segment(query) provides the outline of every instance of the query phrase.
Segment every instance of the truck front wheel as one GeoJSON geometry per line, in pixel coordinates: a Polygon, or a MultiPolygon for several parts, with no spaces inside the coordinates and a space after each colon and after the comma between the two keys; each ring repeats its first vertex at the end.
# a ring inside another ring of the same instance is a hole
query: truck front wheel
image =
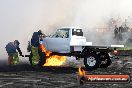
{"type": "Polygon", "coordinates": [[[39,66],[43,66],[46,62],[46,54],[39,49],[38,53],[39,52],[40,59],[38,64],[39,66]]]}
{"type": "Polygon", "coordinates": [[[100,64],[100,59],[96,53],[87,53],[89,54],[85,55],[84,60],[84,64],[86,68],[86,70],[94,70],[98,68],[100,64]]]}

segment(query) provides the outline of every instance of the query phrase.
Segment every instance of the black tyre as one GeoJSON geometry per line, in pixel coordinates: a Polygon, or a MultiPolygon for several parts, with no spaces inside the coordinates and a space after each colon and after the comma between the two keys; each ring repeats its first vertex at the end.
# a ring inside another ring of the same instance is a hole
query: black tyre
{"type": "Polygon", "coordinates": [[[112,62],[109,55],[107,54],[109,53],[101,53],[99,54],[101,61],[100,68],[106,68],[110,65],[111,65],[112,62]]]}
{"type": "Polygon", "coordinates": [[[46,62],[46,54],[44,53],[39,49],[38,53],[39,52],[40,59],[38,64],[39,66],[43,66],[46,62]]]}
{"type": "Polygon", "coordinates": [[[84,58],[84,64],[86,68],[86,70],[94,70],[98,68],[100,64],[100,59],[96,53],[91,53],[87,54],[84,58]]]}

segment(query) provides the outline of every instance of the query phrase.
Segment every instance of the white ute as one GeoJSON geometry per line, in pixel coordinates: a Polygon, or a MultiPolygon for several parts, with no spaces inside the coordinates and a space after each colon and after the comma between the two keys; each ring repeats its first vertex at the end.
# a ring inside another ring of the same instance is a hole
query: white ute
{"type": "MultiPolygon", "coordinates": [[[[92,42],[88,42],[86,41],[86,37],[83,36],[83,32],[82,29],[70,28],[63,28],[59,29],[53,34],[44,38],[43,41],[40,41],[41,44],[45,44],[43,45],[45,46],[47,50],[52,52],[52,55],[69,56],[75,56],[77,61],[78,59],[83,58],[84,58],[84,64],[87,70],[94,70],[98,68],[98,67],[102,68],[106,68],[111,64],[111,60],[109,55],[108,53],[113,51],[117,48],[120,47],[124,47],[124,45],[118,45],[102,46],[94,46],[93,47],[92,42]]],[[[45,57],[44,59],[46,59],[45,57]]]]}

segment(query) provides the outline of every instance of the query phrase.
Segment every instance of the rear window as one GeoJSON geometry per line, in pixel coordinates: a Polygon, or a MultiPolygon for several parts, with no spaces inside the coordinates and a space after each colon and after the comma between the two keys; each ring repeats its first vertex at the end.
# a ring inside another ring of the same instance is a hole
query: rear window
{"type": "Polygon", "coordinates": [[[72,29],[72,35],[80,36],[84,36],[83,35],[82,29],[72,29]]]}

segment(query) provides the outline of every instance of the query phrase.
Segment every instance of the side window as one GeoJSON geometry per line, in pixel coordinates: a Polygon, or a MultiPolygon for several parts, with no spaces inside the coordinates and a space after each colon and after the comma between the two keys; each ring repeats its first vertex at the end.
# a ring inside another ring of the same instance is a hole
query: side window
{"type": "Polygon", "coordinates": [[[69,38],[69,30],[59,29],[61,30],[57,30],[57,32],[51,37],[58,38],[69,38]]]}

